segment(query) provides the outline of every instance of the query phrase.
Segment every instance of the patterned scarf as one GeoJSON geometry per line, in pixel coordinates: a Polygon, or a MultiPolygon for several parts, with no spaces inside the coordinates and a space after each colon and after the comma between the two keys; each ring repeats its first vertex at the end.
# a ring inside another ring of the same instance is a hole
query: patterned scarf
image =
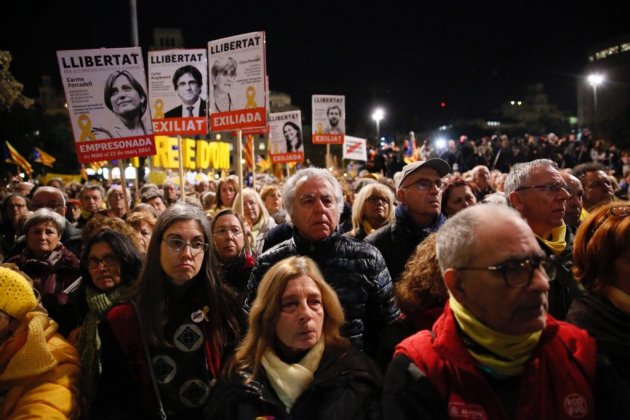
{"type": "Polygon", "coordinates": [[[454,297],[450,295],[449,304],[457,321],[463,332],[486,351],[473,351],[469,346],[468,351],[484,371],[496,377],[507,377],[520,375],[539,341],[542,330],[527,334],[519,335],[509,335],[498,332],[484,325],[470,312],[459,303],[454,297]]]}
{"type": "Polygon", "coordinates": [[[101,366],[99,354],[101,343],[98,334],[98,325],[106,312],[123,294],[128,289],[124,286],[120,286],[109,292],[103,292],[88,285],[86,288],[86,299],[89,310],[81,326],[77,341],[77,349],[80,355],[81,367],[81,388],[84,394],[84,398],[89,402],[93,400],[95,389],[95,384],[101,371],[101,366]]]}

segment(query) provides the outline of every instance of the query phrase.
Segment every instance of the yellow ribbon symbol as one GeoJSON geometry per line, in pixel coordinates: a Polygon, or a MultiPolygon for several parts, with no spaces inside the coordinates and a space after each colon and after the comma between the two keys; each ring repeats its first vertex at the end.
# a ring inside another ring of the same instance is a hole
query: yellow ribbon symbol
{"type": "Polygon", "coordinates": [[[278,144],[274,144],[274,154],[278,154],[279,152],[279,148],[278,144]]]}
{"type": "Polygon", "coordinates": [[[257,105],[255,101],[256,90],[255,90],[254,86],[249,86],[246,91],[246,95],[247,101],[245,108],[249,109],[250,108],[257,108],[257,105]]]}
{"type": "Polygon", "coordinates": [[[156,119],[160,119],[165,117],[163,109],[164,105],[163,101],[160,99],[156,99],[154,102],[154,113],[153,118],[156,119]]]}
{"type": "Polygon", "coordinates": [[[323,134],[324,130],[323,124],[320,122],[317,123],[316,134],[323,134]]]}
{"type": "Polygon", "coordinates": [[[80,141],[88,140],[94,140],[94,136],[92,132],[91,121],[88,115],[84,114],[81,114],[78,119],[78,125],[81,130],[80,137],[80,141]]]}

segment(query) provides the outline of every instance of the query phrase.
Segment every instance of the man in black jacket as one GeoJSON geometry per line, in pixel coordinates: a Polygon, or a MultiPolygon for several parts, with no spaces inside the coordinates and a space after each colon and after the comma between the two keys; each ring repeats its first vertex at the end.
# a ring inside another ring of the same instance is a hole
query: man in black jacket
{"type": "Polygon", "coordinates": [[[293,223],[293,236],[263,253],[258,259],[248,285],[249,295],[245,307],[250,307],[256,296],[258,285],[268,269],[278,261],[294,255],[307,255],[317,263],[327,281],[335,290],[344,309],[347,322],[342,332],[355,346],[373,356],[382,329],[398,317],[399,312],[394,301],[391,278],[381,254],[374,246],[342,236],[339,227],[339,220],[344,201],[341,188],[338,182],[327,170],[318,168],[306,168],[297,172],[286,181],[282,194],[283,203],[293,223]]]}
{"type": "Polygon", "coordinates": [[[364,241],[373,245],[380,250],[384,258],[393,281],[398,281],[407,261],[417,246],[431,233],[438,230],[445,220],[441,212],[441,196],[444,186],[441,178],[450,172],[450,166],[445,160],[434,158],[423,161],[419,161],[406,165],[397,179],[396,184],[397,188],[396,195],[400,204],[396,207],[395,221],[391,224],[385,226],[367,236],[364,241]]]}

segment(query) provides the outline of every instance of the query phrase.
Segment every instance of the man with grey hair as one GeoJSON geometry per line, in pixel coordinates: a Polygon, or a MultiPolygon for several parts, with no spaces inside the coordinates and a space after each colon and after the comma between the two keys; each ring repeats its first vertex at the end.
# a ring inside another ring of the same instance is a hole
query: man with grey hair
{"type": "Polygon", "coordinates": [[[564,320],[570,304],[574,297],[580,294],[580,289],[571,272],[572,258],[573,232],[565,226],[564,220],[566,203],[571,196],[570,188],[564,181],[561,176],[556,163],[548,159],[539,159],[514,165],[506,178],[505,185],[505,192],[509,205],[517,210],[527,222],[533,231],[541,247],[554,261],[552,272],[548,273],[550,277],[549,306],[549,313],[558,319],[564,320]]]}
{"type": "Polygon", "coordinates": [[[248,284],[249,295],[245,307],[250,307],[256,296],[258,285],[269,268],[279,261],[291,256],[304,255],[313,259],[322,271],[325,279],[336,290],[346,316],[346,324],[342,332],[355,346],[373,356],[382,329],[397,318],[399,313],[394,300],[392,282],[383,257],[377,249],[366,243],[353,240],[342,235],[339,226],[340,215],[343,207],[342,189],[337,180],[327,170],[318,168],[306,168],[297,172],[286,181],[282,194],[283,203],[293,223],[293,233],[292,237],[264,252],[259,258],[248,284]]]}
{"type": "Polygon", "coordinates": [[[530,227],[514,210],[502,205],[480,204],[463,210],[447,220],[437,234],[437,259],[450,297],[443,313],[430,330],[423,330],[404,340],[398,345],[385,377],[383,399],[385,419],[454,418],[498,419],[503,418],[628,418],[628,407],[625,400],[628,391],[605,358],[598,356],[595,342],[586,331],[555,319],[547,313],[547,296],[549,281],[545,268],[546,257],[530,227]]]}

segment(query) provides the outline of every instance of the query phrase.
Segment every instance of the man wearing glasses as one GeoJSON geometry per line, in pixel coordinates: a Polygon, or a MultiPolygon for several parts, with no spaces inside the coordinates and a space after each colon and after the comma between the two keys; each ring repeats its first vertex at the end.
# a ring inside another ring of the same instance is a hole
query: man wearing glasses
{"type": "Polygon", "coordinates": [[[585,331],[547,315],[549,282],[545,267],[547,258],[528,224],[514,210],[502,205],[487,204],[468,208],[448,219],[437,234],[437,258],[449,296],[449,302],[431,330],[421,331],[399,343],[385,377],[383,400],[385,419],[445,418],[492,419],[514,418],[551,419],[588,418],[628,418],[626,402],[627,388],[617,386],[619,379],[605,358],[598,356],[595,342],[585,331]]]}
{"type": "Polygon", "coordinates": [[[431,233],[439,229],[446,219],[441,212],[441,195],[445,185],[441,179],[451,171],[450,165],[444,160],[436,158],[423,161],[418,161],[404,166],[402,172],[395,177],[397,190],[396,195],[399,203],[396,209],[394,222],[368,235],[364,240],[379,249],[384,258],[393,281],[398,281],[407,261],[417,246],[431,233]]]}
{"type": "Polygon", "coordinates": [[[571,272],[572,262],[573,235],[570,229],[566,228],[564,221],[567,200],[571,197],[572,190],[564,181],[561,176],[556,163],[547,159],[538,159],[530,162],[518,164],[513,166],[505,181],[505,194],[511,207],[515,208],[527,222],[534,233],[541,247],[548,256],[552,256],[555,260],[555,268],[554,273],[550,273],[549,311],[556,319],[564,320],[570,304],[574,297],[580,294],[579,288],[571,272]]]}

